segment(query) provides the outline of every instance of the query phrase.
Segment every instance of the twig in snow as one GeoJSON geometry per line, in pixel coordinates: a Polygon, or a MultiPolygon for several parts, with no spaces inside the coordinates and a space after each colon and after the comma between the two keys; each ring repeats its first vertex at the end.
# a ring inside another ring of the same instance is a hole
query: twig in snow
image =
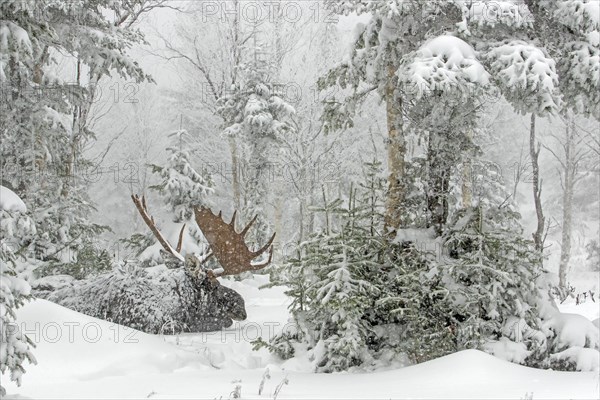
{"type": "Polygon", "coordinates": [[[264,372],[259,386],[258,393],[259,397],[261,395],[263,390],[264,386],[266,380],[271,378],[269,368],[267,367],[264,372]]]}
{"type": "Polygon", "coordinates": [[[289,384],[289,379],[288,381],[287,375],[277,386],[275,389],[273,400],[277,400],[277,398],[283,386],[289,384]]]}

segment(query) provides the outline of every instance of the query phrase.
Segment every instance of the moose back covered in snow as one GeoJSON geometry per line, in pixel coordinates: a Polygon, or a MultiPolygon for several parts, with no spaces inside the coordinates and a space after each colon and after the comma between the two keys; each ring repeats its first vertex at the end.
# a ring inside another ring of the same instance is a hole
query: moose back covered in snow
{"type": "Polygon", "coordinates": [[[141,216],[168,256],[174,261],[176,268],[159,267],[149,268],[116,268],[108,273],[82,281],[76,282],[67,287],[39,294],[50,300],[89,315],[111,321],[150,333],[170,332],[174,330],[186,332],[197,332],[218,330],[232,325],[234,320],[244,320],[247,316],[243,297],[234,290],[221,285],[217,278],[224,276],[259,270],[271,263],[274,234],[264,246],[255,251],[250,250],[244,239],[256,218],[255,216],[241,232],[235,231],[236,211],[228,224],[223,220],[220,213],[216,215],[207,207],[194,208],[195,221],[208,243],[208,253],[199,256],[188,253],[185,257],[181,254],[185,225],[180,230],[177,246],[173,246],[162,234],[148,211],[145,198],[132,195],[132,199],[141,216]],[[219,269],[207,269],[204,264],[213,256],[220,265],[219,269]],[[269,255],[266,261],[259,263],[252,262],[269,250],[269,255]]]}

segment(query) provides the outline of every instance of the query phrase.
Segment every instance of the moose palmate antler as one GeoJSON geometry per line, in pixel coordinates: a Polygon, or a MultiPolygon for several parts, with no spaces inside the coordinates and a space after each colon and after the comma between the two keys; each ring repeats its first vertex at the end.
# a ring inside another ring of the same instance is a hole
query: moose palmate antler
{"type": "Polygon", "coordinates": [[[241,232],[237,233],[235,229],[235,223],[237,211],[234,212],[231,222],[227,224],[221,217],[221,212],[217,215],[213,214],[211,210],[205,207],[194,208],[195,218],[196,222],[203,233],[210,246],[211,252],[219,262],[224,271],[219,276],[230,275],[236,275],[246,271],[254,271],[262,269],[270,264],[272,257],[272,244],[276,234],[274,233],[267,243],[261,248],[255,251],[250,250],[244,240],[244,237],[252,225],[256,221],[256,215],[241,232]],[[267,251],[269,249],[269,256],[268,260],[260,264],[252,264],[252,261],[267,251]]]}
{"type": "MultiPolygon", "coordinates": [[[[230,223],[226,223],[221,217],[221,211],[218,216],[206,207],[194,208],[195,220],[210,246],[210,252],[196,265],[200,268],[210,257],[214,256],[222,267],[222,271],[218,273],[208,271],[210,277],[214,278],[218,276],[235,275],[248,271],[255,271],[264,268],[270,264],[272,257],[275,232],[266,245],[256,251],[251,251],[245,242],[244,237],[256,219],[256,215],[239,234],[235,229],[236,210],[230,223]],[[269,249],[269,259],[261,264],[252,264],[252,261],[261,255],[269,249]]],[[[185,223],[180,232],[176,249],[166,240],[157,227],[153,217],[148,212],[145,196],[131,195],[132,200],[143,219],[166,252],[184,264],[186,260],[180,253],[182,247],[185,223]]]]}

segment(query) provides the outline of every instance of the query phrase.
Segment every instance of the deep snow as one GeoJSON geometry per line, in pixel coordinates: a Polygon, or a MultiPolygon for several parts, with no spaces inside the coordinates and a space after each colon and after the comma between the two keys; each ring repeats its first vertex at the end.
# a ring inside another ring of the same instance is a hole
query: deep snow
{"type": "Polygon", "coordinates": [[[308,371],[306,363],[290,361],[283,363],[275,359],[265,350],[253,351],[250,342],[259,333],[269,337],[269,329],[281,329],[287,318],[287,301],[280,288],[258,290],[266,277],[259,276],[243,282],[225,281],[227,285],[239,291],[246,299],[249,319],[223,332],[166,336],[149,335],[86,316],[43,300],[33,301],[18,311],[18,320],[38,346],[33,350],[39,365],[27,365],[22,387],[18,388],[4,376],[2,384],[7,388],[8,398],[22,396],[30,398],[177,398],[228,399],[236,385],[232,381],[241,379],[242,399],[272,399],[276,387],[287,377],[290,383],[282,387],[278,399],[365,398],[507,398],[522,399],[532,395],[534,399],[547,398],[600,398],[599,378],[592,372],[558,372],[533,369],[510,363],[476,350],[465,351],[415,366],[369,373],[314,374],[308,371]],[[261,379],[267,367],[272,377],[265,382],[262,397],[257,394],[261,379]]]}

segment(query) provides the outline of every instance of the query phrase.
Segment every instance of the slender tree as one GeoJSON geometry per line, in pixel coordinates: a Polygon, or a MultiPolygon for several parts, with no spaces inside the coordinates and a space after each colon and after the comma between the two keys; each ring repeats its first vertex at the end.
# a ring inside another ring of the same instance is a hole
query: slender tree
{"type": "Polygon", "coordinates": [[[532,188],[537,220],[536,230],[533,234],[534,243],[539,252],[543,252],[546,221],[542,206],[542,181],[540,176],[539,155],[541,147],[536,138],[536,118],[540,116],[556,115],[560,109],[561,105],[559,94],[559,79],[556,69],[554,59],[550,58],[544,49],[520,40],[516,40],[492,47],[486,55],[486,59],[495,79],[495,83],[500,89],[503,95],[511,104],[517,112],[525,114],[530,112],[531,116],[529,135],[529,153],[532,169],[532,188]]]}

